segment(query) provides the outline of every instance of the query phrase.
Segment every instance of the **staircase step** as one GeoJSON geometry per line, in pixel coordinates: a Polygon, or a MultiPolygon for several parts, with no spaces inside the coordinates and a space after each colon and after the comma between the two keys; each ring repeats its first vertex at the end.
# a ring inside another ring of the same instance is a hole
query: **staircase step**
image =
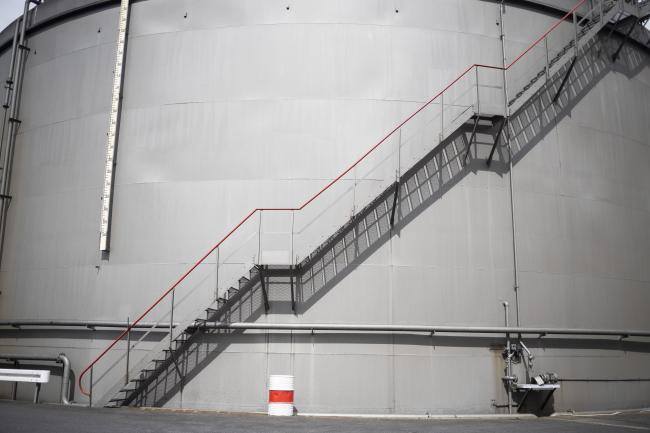
{"type": "Polygon", "coordinates": [[[228,299],[232,299],[238,291],[239,290],[233,287],[230,287],[227,292],[228,294],[228,299]]]}
{"type": "Polygon", "coordinates": [[[250,280],[247,278],[242,276],[238,281],[239,285],[239,289],[241,289],[245,287],[246,285],[250,280]]]}

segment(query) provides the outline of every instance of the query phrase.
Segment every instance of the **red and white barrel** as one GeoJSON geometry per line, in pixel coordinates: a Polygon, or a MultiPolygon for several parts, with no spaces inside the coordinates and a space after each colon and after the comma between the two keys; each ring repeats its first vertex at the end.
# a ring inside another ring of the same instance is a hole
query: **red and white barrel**
{"type": "Polygon", "coordinates": [[[292,416],[294,411],[294,376],[288,375],[271,375],[269,379],[269,392],[268,415],[271,416],[292,416]]]}

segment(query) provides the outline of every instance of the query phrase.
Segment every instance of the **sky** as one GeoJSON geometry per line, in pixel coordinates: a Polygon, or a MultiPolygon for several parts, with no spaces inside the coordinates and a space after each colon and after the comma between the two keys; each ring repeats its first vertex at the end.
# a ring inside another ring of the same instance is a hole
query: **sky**
{"type": "Polygon", "coordinates": [[[8,25],[17,17],[22,13],[24,6],[24,0],[0,0],[0,31],[8,25]]]}

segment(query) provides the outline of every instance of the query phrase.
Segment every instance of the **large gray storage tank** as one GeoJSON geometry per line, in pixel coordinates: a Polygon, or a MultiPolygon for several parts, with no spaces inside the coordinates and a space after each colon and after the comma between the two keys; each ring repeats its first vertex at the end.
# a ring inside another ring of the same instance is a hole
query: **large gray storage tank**
{"type": "MultiPolygon", "coordinates": [[[[501,29],[505,28],[505,63],[510,62],[576,4],[573,0],[507,2],[502,24],[499,2],[476,0],[397,1],[145,0],[131,4],[113,195],[110,254],[99,252],[99,226],[119,12],[119,2],[94,0],[47,0],[31,17],[9,210],[0,277],[0,320],[79,320],[132,321],[213,245],[255,207],[292,208],[301,205],[471,64],[503,65],[501,29]]],[[[414,325],[504,326],[503,300],[511,303],[510,323],[530,327],[650,330],[650,54],[641,27],[623,46],[616,62],[610,56],[624,40],[624,29],[607,29],[584,47],[558,104],[523,104],[513,116],[514,171],[509,173],[506,142],[499,143],[492,166],[484,165],[499,123],[479,129],[468,165],[459,164],[461,156],[446,153],[427,166],[449,177],[427,196],[401,185],[396,227],[367,241],[371,245],[334,278],[300,288],[293,312],[286,282],[269,287],[270,307],[241,314],[232,321],[414,325]],[[510,177],[512,173],[518,289],[515,300],[510,177]]],[[[207,334],[193,348],[202,361],[187,367],[182,384],[135,402],[158,406],[257,411],[265,409],[268,374],[290,374],[296,377],[296,408],[305,413],[505,413],[503,335],[401,333],[249,331],[207,334]]],[[[427,135],[411,130],[391,139],[303,211],[256,213],[219,251],[210,255],[175,293],[175,321],[185,323],[220,296],[255,264],[297,265],[341,227],[450,134],[470,138],[464,120],[467,92],[478,92],[485,116],[504,116],[502,71],[485,69],[473,76],[447,102],[447,113],[464,121],[438,130],[440,101],[430,105],[419,126],[427,135]]],[[[526,336],[524,340],[535,356],[534,372],[557,372],[562,380],[553,400],[556,411],[641,407],[650,405],[648,339],[526,336]]],[[[77,375],[117,334],[111,330],[1,328],[0,353],[67,353],[77,375]]],[[[121,342],[95,373],[95,395],[106,397],[125,374],[123,367],[107,367],[125,353],[121,342]]],[[[507,79],[511,99],[545,62],[539,44],[507,79]]],[[[551,58],[575,36],[569,20],[552,33],[551,58]]],[[[0,34],[0,74],[9,70],[13,25],[0,34]]],[[[159,332],[148,335],[131,357],[133,364],[166,336],[159,332]]],[[[168,298],[144,320],[169,322],[168,298]]],[[[0,395],[10,395],[10,386],[0,383],[0,395]]],[[[520,381],[524,381],[523,365],[516,366],[520,381]]],[[[462,146],[460,137],[444,146],[462,146]]],[[[87,401],[77,390],[75,400],[87,401]]]]}

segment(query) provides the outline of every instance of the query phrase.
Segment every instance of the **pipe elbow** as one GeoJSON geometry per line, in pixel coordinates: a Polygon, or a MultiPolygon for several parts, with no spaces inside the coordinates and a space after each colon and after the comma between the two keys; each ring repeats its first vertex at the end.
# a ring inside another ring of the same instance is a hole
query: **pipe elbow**
{"type": "Polygon", "coordinates": [[[70,405],[71,403],[69,399],[69,392],[70,388],[69,384],[70,370],[70,362],[68,357],[64,353],[60,353],[57,358],[57,361],[62,363],[63,367],[62,381],[61,396],[61,403],[65,405],[70,405]]]}

